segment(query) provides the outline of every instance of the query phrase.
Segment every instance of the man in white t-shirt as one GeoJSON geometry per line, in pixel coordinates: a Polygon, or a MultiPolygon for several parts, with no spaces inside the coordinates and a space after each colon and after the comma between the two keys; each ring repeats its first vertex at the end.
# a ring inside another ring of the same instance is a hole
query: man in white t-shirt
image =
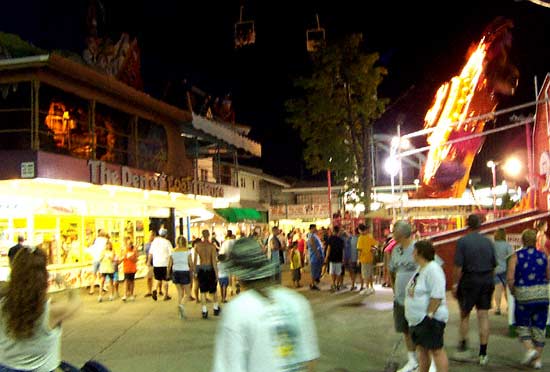
{"type": "MultiPolygon", "coordinates": [[[[89,294],[93,296],[95,289],[95,283],[101,276],[99,272],[100,263],[100,259],[108,241],[108,234],[104,230],[100,229],[97,236],[92,245],[88,248],[88,252],[92,258],[93,274],[92,282],[90,283],[90,287],[89,294]]],[[[102,288],[100,288],[99,292],[101,295],[102,288]]]]}
{"type": "Polygon", "coordinates": [[[159,231],[159,236],[155,237],[151,244],[148,257],[148,265],[153,265],[154,276],[157,281],[157,286],[156,290],[153,290],[152,297],[156,302],[157,298],[157,293],[161,295],[163,294],[162,289],[162,282],[165,281],[165,285],[164,300],[166,301],[172,299],[168,294],[169,277],[168,268],[169,259],[172,253],[173,247],[170,241],[166,238],[167,234],[167,230],[162,227],[159,231]]]}
{"type": "Polygon", "coordinates": [[[272,372],[295,371],[313,371],[315,362],[320,356],[314,318],[308,301],[301,295],[296,292],[278,285],[272,280],[279,266],[268,260],[257,241],[251,238],[244,238],[237,240],[225,261],[227,270],[237,276],[245,289],[227,305],[218,328],[215,345],[214,360],[212,372],[245,372],[268,371],[272,372]]]}

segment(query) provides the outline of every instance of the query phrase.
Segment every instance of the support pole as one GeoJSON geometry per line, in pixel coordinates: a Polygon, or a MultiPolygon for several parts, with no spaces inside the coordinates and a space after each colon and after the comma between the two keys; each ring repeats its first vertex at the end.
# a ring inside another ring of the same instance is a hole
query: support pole
{"type": "Polygon", "coordinates": [[[399,170],[399,174],[400,206],[400,218],[404,220],[404,211],[403,190],[403,171],[402,167],[401,148],[401,124],[398,124],[397,129],[398,143],[398,147],[397,152],[398,150],[399,170]]]}
{"type": "Polygon", "coordinates": [[[531,126],[528,122],[525,127],[526,139],[527,160],[528,166],[529,191],[528,197],[529,203],[529,209],[534,209],[534,193],[535,181],[533,169],[533,148],[531,138],[531,126]]]}
{"type": "Polygon", "coordinates": [[[188,216],[186,217],[187,231],[187,241],[190,242],[191,242],[191,227],[190,216],[188,216]]]}
{"type": "Polygon", "coordinates": [[[328,192],[328,205],[329,213],[330,225],[332,225],[332,209],[331,190],[331,174],[330,167],[327,171],[328,192]]]}

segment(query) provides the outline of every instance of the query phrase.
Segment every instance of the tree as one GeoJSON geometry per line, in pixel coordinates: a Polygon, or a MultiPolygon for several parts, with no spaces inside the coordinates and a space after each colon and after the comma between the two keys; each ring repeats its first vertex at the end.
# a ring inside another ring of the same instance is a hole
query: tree
{"type": "Polygon", "coordinates": [[[295,82],[295,86],[301,93],[298,98],[289,99],[286,104],[290,123],[299,131],[301,139],[305,143],[304,158],[307,166],[315,173],[331,170],[335,172],[335,179],[340,182],[345,182],[348,187],[358,190],[357,194],[366,207],[366,213],[370,211],[372,180],[371,175],[372,163],[371,148],[373,144],[373,124],[384,112],[387,100],[378,98],[378,88],[387,72],[385,68],[377,65],[379,58],[377,53],[368,54],[362,51],[362,34],[353,34],[341,41],[321,49],[314,55],[311,76],[298,78],[295,82]]]}

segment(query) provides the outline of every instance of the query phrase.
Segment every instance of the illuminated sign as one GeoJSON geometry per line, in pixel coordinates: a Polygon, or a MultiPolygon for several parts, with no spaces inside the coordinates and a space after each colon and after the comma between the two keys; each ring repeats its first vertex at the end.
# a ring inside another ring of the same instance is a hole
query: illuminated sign
{"type": "Polygon", "coordinates": [[[218,198],[224,198],[224,189],[222,185],[205,182],[199,182],[180,177],[143,171],[124,166],[110,164],[100,161],[90,160],[88,163],[91,183],[99,185],[112,185],[150,190],[154,190],[187,194],[203,195],[218,198]]]}

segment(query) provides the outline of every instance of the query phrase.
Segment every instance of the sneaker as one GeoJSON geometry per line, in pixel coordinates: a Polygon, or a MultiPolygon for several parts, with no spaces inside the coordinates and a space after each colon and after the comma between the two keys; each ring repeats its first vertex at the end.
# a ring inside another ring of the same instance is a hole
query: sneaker
{"type": "Polygon", "coordinates": [[[309,287],[311,288],[309,289],[316,291],[320,291],[320,288],[318,286],[314,285],[309,287]]]}
{"type": "Polygon", "coordinates": [[[102,296],[99,296],[98,298],[98,302],[101,303],[102,301],[102,296]]]}
{"type": "Polygon", "coordinates": [[[164,301],[168,301],[171,300],[171,297],[167,295],[164,297],[164,301]]]}
{"type": "Polygon", "coordinates": [[[157,292],[155,289],[152,293],[152,297],[154,301],[157,301],[157,292]]]}
{"type": "Polygon", "coordinates": [[[179,318],[182,319],[186,319],[185,311],[184,306],[183,304],[179,304],[178,306],[178,310],[179,318]]]}
{"type": "Polygon", "coordinates": [[[207,319],[208,317],[208,311],[204,312],[202,312],[202,317],[203,319],[207,319]]]}
{"type": "Polygon", "coordinates": [[[129,297],[128,300],[134,302],[135,300],[135,295],[134,297],[133,295],[129,297]]]}
{"type": "Polygon", "coordinates": [[[126,302],[127,298],[128,297],[124,296],[120,299],[124,302],[126,302]]]}
{"type": "Polygon", "coordinates": [[[526,352],[524,357],[521,362],[522,365],[528,366],[532,364],[538,357],[539,356],[538,352],[534,349],[531,349],[526,352]]]}
{"type": "Polygon", "coordinates": [[[214,316],[219,316],[219,315],[221,312],[221,307],[218,307],[216,310],[216,308],[213,310],[214,316]]]}
{"type": "Polygon", "coordinates": [[[350,292],[352,292],[356,290],[358,288],[356,286],[352,286],[350,289],[350,292]]]}
{"type": "Polygon", "coordinates": [[[151,297],[152,295],[152,293],[148,293],[143,296],[145,297],[151,297]]]}
{"type": "Polygon", "coordinates": [[[479,362],[480,366],[487,366],[489,362],[489,357],[486,355],[480,355],[479,358],[479,362]]]}
{"type": "Polygon", "coordinates": [[[109,301],[113,301],[114,299],[114,297],[113,296],[109,296],[109,301]]]}
{"type": "Polygon", "coordinates": [[[502,310],[496,310],[495,313],[495,315],[500,316],[502,314],[501,311],[502,310]]]}
{"type": "Polygon", "coordinates": [[[409,360],[406,365],[401,368],[396,372],[415,372],[418,368],[418,362],[409,360]]]}
{"type": "Polygon", "coordinates": [[[164,294],[161,289],[158,293],[158,295],[163,296],[164,294]]]}
{"type": "Polygon", "coordinates": [[[542,370],[542,362],[540,360],[536,361],[533,365],[533,368],[536,369],[540,370],[541,368],[542,370]]]}

